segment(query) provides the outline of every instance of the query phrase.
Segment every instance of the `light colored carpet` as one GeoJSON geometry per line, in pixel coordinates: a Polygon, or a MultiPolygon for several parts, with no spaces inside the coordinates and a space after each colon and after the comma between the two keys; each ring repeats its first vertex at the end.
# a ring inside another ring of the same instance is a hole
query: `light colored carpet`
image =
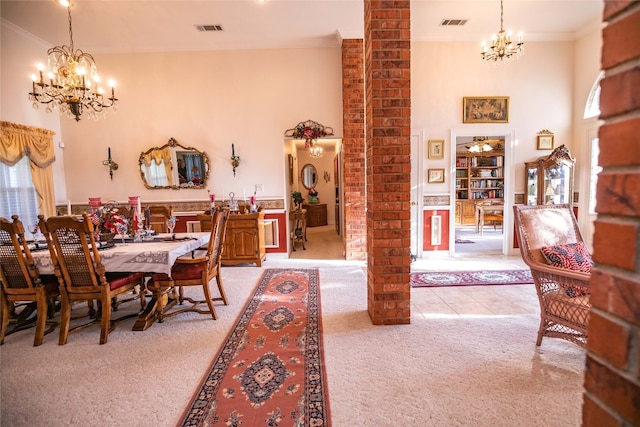
{"type": "MultiPolygon", "coordinates": [[[[264,268],[291,267],[320,267],[320,277],[326,364],[333,426],[574,426],[580,423],[585,354],[578,346],[556,339],[544,339],[541,349],[534,346],[539,316],[521,309],[513,314],[468,315],[439,314],[430,301],[420,299],[426,289],[412,289],[412,324],[399,326],[372,326],[366,311],[366,281],[361,263],[308,260],[266,260],[264,268]]],[[[57,331],[46,336],[43,346],[32,347],[33,329],[8,336],[0,350],[0,425],[16,427],[27,426],[175,426],[203,375],[264,270],[256,267],[223,267],[224,282],[231,305],[218,307],[219,320],[215,321],[202,315],[191,314],[174,317],[143,332],[132,332],[133,319],[121,322],[111,334],[107,345],[98,345],[99,329],[95,327],[71,334],[66,346],[57,346],[57,331]]],[[[524,299],[536,298],[529,288],[517,292],[524,299]]],[[[497,289],[490,292],[514,292],[497,289]]]]}

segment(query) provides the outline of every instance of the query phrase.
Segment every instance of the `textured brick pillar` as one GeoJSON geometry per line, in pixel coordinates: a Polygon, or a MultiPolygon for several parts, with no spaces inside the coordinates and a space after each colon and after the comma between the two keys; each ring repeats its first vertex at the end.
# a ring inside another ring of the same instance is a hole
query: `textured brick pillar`
{"type": "Polygon", "coordinates": [[[598,218],[595,223],[594,246],[594,260],[596,264],[590,283],[592,290],[591,300],[593,307],[589,324],[583,414],[583,426],[640,426],[640,254],[638,250],[640,238],[640,3],[636,1],[606,1],[604,9],[604,19],[608,24],[603,31],[602,69],[607,73],[601,84],[601,117],[606,123],[599,129],[600,153],[599,164],[604,168],[597,182],[597,206],[598,218]]]}
{"type": "Polygon", "coordinates": [[[344,233],[347,260],[366,260],[365,180],[365,166],[364,139],[365,135],[364,86],[364,44],[362,39],[348,39],[342,42],[343,101],[343,187],[344,196],[343,201],[345,221],[345,228],[344,233]]]}
{"type": "Polygon", "coordinates": [[[365,68],[366,124],[367,271],[368,297],[368,312],[374,324],[410,324],[410,145],[411,111],[410,72],[410,1],[398,1],[365,0],[365,68]]]}

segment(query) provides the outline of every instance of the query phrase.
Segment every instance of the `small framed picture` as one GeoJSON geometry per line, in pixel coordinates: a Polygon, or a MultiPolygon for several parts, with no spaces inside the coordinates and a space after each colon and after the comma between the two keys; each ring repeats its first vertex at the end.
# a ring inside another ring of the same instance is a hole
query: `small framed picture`
{"type": "Polygon", "coordinates": [[[552,150],[554,147],[554,135],[552,134],[538,134],[537,139],[537,149],[540,150],[552,150]]]}
{"type": "Polygon", "coordinates": [[[428,183],[444,183],[445,181],[445,170],[443,169],[428,169],[428,183]]]}
{"type": "Polygon", "coordinates": [[[428,140],[428,159],[444,159],[444,140],[428,140]]]}

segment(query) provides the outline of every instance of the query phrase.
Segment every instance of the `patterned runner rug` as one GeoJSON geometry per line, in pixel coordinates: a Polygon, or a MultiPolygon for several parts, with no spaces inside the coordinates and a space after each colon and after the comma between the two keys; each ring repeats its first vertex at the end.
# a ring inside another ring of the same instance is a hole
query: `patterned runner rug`
{"type": "Polygon", "coordinates": [[[191,402],[187,408],[179,426],[330,426],[329,410],[322,342],[319,278],[319,269],[266,269],[253,295],[248,302],[224,344],[205,375],[191,402]]]}
{"type": "Polygon", "coordinates": [[[411,274],[411,287],[417,287],[459,286],[480,285],[495,285],[518,284],[534,284],[530,270],[501,270],[499,271],[488,271],[466,272],[457,271],[453,272],[420,272],[411,274]]]}

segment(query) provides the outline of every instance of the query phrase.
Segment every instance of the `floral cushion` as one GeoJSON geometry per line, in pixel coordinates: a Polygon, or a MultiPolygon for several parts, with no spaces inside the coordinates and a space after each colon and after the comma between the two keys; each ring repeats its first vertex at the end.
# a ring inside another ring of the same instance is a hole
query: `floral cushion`
{"type": "Polygon", "coordinates": [[[548,263],[556,267],[566,268],[572,270],[589,273],[593,264],[591,257],[588,250],[583,242],[552,246],[546,247],[542,247],[541,250],[548,263]]]}
{"type": "MultiPolygon", "coordinates": [[[[548,263],[553,266],[588,273],[590,273],[593,262],[590,254],[586,246],[583,242],[569,244],[544,247],[542,246],[541,251],[548,263]]],[[[588,288],[578,287],[570,287],[565,290],[568,297],[575,297],[585,295],[589,293],[588,288]]]]}

